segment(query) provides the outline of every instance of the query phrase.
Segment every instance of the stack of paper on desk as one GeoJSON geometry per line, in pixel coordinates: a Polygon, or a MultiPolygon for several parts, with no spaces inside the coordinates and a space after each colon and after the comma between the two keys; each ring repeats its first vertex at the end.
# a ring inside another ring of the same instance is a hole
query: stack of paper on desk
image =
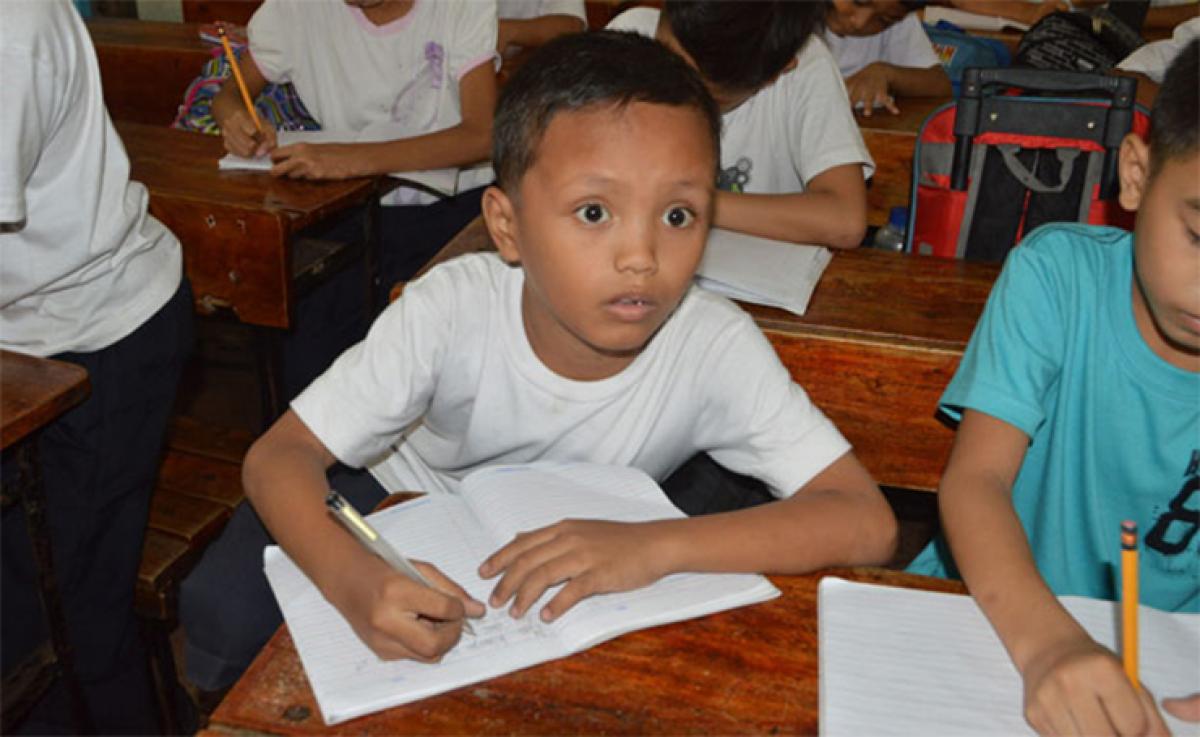
{"type": "Polygon", "coordinates": [[[716,228],[710,232],[705,254],[697,270],[696,283],[703,288],[737,300],[781,308],[798,315],[804,315],[811,294],[832,256],[826,248],[767,239],[716,228]]]}
{"type": "Polygon", "coordinates": [[[1009,28],[1021,31],[1029,30],[1030,25],[998,16],[975,13],[945,6],[931,5],[924,9],[924,22],[934,26],[939,20],[946,20],[964,30],[991,31],[998,31],[1009,28]]]}
{"type": "MultiPolygon", "coordinates": [[[[490,610],[485,618],[473,622],[476,635],[466,635],[440,664],[430,665],[409,661],[382,661],[364,646],[347,623],[281,550],[270,546],[264,556],[266,574],[281,607],[326,723],[333,724],[398,704],[402,704],[581,651],[623,633],[771,599],[780,593],[762,575],[684,574],[670,576],[639,590],[584,599],[553,624],[542,624],[536,614],[558,587],[553,589],[520,620],[511,619],[506,609],[490,610]]],[[[568,517],[630,522],[683,516],[650,478],[639,470],[584,464],[541,463],[528,466],[495,467],[473,472],[463,480],[460,494],[429,495],[369,516],[375,528],[403,554],[435,564],[479,600],[486,602],[496,582],[480,580],[475,570],[482,561],[519,532],[539,528],[568,517]]]]}
{"type": "MultiPolygon", "coordinates": [[[[370,127],[359,133],[329,130],[301,131],[277,131],[277,146],[284,146],[302,142],[315,143],[362,143],[386,141],[404,137],[400,132],[387,126],[378,125],[370,127]]],[[[392,176],[445,196],[457,194],[459,170],[451,168],[443,169],[393,173],[392,176]]],[[[273,164],[269,156],[249,158],[227,154],[218,161],[219,169],[225,171],[269,171],[273,164]]]]}
{"type": "MultiPolygon", "coordinates": [[[[820,728],[821,735],[998,735],[1034,735],[1023,717],[1022,682],[997,636],[972,597],[850,582],[831,577],[821,580],[819,592],[820,728]]],[[[1139,613],[1140,680],[1159,698],[1200,693],[1200,614],[1168,613],[1142,606],[1139,613]]],[[[1117,603],[1078,597],[1060,597],[1065,607],[1098,642],[1114,649],[1120,612],[1117,603]]],[[[1182,722],[1164,713],[1173,735],[1200,735],[1200,724],[1182,722]]]]}

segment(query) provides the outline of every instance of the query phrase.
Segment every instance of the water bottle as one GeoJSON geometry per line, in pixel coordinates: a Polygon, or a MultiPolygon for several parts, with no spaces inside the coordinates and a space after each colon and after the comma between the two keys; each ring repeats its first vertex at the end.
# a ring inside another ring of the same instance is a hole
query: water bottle
{"type": "Polygon", "coordinates": [[[877,230],[872,242],[872,247],[879,249],[897,252],[903,251],[905,242],[905,234],[908,217],[907,209],[903,207],[893,207],[890,211],[888,223],[877,230]]]}

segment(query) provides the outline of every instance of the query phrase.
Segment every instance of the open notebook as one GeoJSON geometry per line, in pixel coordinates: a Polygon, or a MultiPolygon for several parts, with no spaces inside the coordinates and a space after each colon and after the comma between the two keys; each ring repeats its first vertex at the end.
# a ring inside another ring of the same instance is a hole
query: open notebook
{"type": "MultiPolygon", "coordinates": [[[[393,140],[407,136],[389,125],[374,125],[359,133],[333,130],[293,131],[277,131],[277,146],[284,146],[302,142],[315,143],[367,143],[393,140]]],[[[443,169],[393,173],[392,176],[441,196],[452,196],[458,192],[459,169],[443,169]]],[[[269,156],[251,158],[241,157],[230,153],[218,160],[218,168],[223,171],[251,171],[264,172],[271,170],[272,162],[269,156]]]]}
{"type": "Polygon", "coordinates": [[[781,308],[798,315],[804,314],[813,290],[832,257],[830,251],[823,247],[796,244],[714,228],[710,232],[705,252],[696,273],[696,283],[703,288],[737,300],[781,308]]]}
{"type": "MultiPolygon", "coordinates": [[[[821,735],[998,735],[1035,735],[1022,716],[1022,683],[1003,646],[972,597],[858,583],[827,576],[819,588],[820,728],[821,735]]],[[[1159,698],[1200,693],[1200,614],[1170,613],[1142,606],[1139,612],[1140,680],[1159,698]]],[[[1118,604],[1111,602],[1071,596],[1059,598],[1067,609],[1097,641],[1112,649],[1117,640],[1118,604]]],[[[1163,713],[1174,735],[1200,735],[1200,724],[1183,722],[1163,713]]]]}
{"type": "Polygon", "coordinates": [[[1012,29],[1018,31],[1024,31],[1029,29],[1029,24],[993,15],[979,14],[950,7],[935,5],[930,5],[924,9],[924,23],[934,25],[941,20],[945,20],[967,31],[999,31],[1005,29],[1012,29]]]}
{"type": "MultiPolygon", "coordinates": [[[[775,598],[780,592],[762,576],[734,574],[678,574],[636,591],[603,595],[584,600],[551,625],[540,622],[535,614],[558,588],[552,589],[520,620],[511,619],[506,609],[492,610],[481,620],[472,621],[476,635],[466,635],[440,664],[430,665],[409,661],[381,661],[358,639],[348,624],[278,547],[269,547],[264,555],[265,572],[281,607],[326,723],[331,725],[387,707],[402,704],[580,651],[627,632],[775,598]]],[[[683,516],[650,478],[639,470],[586,464],[539,463],[527,466],[498,466],[477,471],[464,478],[459,495],[429,495],[369,516],[373,526],[405,555],[433,563],[478,599],[485,602],[496,582],[480,580],[475,571],[484,558],[521,531],[542,527],[567,517],[637,521],[683,516]]]]}

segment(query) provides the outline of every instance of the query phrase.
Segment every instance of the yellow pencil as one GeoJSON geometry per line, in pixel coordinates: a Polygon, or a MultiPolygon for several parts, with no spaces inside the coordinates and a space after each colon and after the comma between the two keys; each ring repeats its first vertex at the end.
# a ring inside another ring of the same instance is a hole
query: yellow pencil
{"type": "Polygon", "coordinates": [[[224,25],[218,25],[218,31],[226,56],[231,68],[245,105],[259,133],[263,133],[263,128],[241,73],[236,57],[228,40],[224,25]]]}
{"type": "Polygon", "coordinates": [[[1122,610],[1122,654],[1125,673],[1135,688],[1140,688],[1138,670],[1138,561],[1137,528],[1136,522],[1126,520],[1121,525],[1122,610]]]}

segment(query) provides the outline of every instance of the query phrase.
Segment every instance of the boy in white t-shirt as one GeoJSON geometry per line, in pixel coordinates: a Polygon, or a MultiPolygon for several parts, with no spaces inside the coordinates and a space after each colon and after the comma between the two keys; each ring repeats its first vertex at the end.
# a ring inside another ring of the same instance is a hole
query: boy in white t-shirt
{"type": "Polygon", "coordinates": [[[559,36],[586,30],[587,22],[586,10],[583,0],[497,0],[498,31],[497,50],[502,54],[515,52],[523,48],[537,47],[559,36]]]}
{"type": "MultiPolygon", "coordinates": [[[[97,58],[85,25],[68,0],[0,1],[0,329],[0,349],[69,362],[87,369],[90,394],[37,433],[34,453],[40,467],[50,551],[77,678],[95,732],[102,734],[150,734],[160,730],[133,598],[149,507],[170,412],[192,339],[192,297],[183,273],[181,246],[173,234],[147,212],[149,196],[141,184],[130,181],[130,161],[104,106],[97,58]]],[[[48,635],[23,507],[4,510],[2,533],[2,658],[5,677],[48,635]]],[[[73,734],[85,726],[72,720],[72,699],[63,678],[58,678],[11,734],[73,734]]],[[[7,452],[0,463],[6,493],[20,464],[7,452]]]]}
{"type": "Polygon", "coordinates": [[[819,3],[778,0],[770,2],[742,2],[735,0],[695,2],[668,0],[663,9],[633,8],[616,17],[607,27],[654,37],[682,55],[699,72],[723,111],[722,150],[714,225],[769,238],[850,249],[859,245],[866,229],[866,178],[875,170],[849,105],[844,84],[832,57],[815,33],[822,25],[826,6],[819,3]]]}
{"type": "Polygon", "coordinates": [[[877,106],[896,115],[899,111],[895,101],[896,96],[921,97],[952,95],[951,83],[918,17],[913,11],[926,3],[904,0],[828,0],[824,39],[833,54],[844,77],[851,103],[869,117],[877,106]]]}
{"type": "MultiPolygon", "coordinates": [[[[500,254],[473,254],[434,268],[383,313],[364,342],[345,353],[248,452],[243,475],[248,496],[271,533],[377,655],[435,660],[456,643],[465,616],[480,616],[485,608],[430,566],[419,564],[438,590],[416,586],[356,543],[325,511],[326,469],[339,460],[349,466],[370,465],[376,489],[360,499],[368,507],[390,492],[408,489],[454,494],[461,477],[481,466],[542,460],[586,461],[637,467],[660,480],[699,450],[766,483],[778,499],[758,507],[667,522],[624,524],[578,520],[527,533],[483,561],[480,574],[498,581],[488,603],[521,617],[551,583],[567,583],[536,616],[552,621],[584,596],[641,587],[675,571],[804,571],[828,565],[884,562],[892,549],[896,525],[886,502],[841,435],[796,385],[750,317],[724,299],[691,286],[712,219],[720,121],[716,106],[695,73],[676,55],[638,35],[597,32],[559,38],[537,50],[506,86],[497,110],[494,155],[500,186],[484,193],[484,216],[500,254]]],[[[261,539],[244,556],[245,574],[260,577],[261,539]]]]}

